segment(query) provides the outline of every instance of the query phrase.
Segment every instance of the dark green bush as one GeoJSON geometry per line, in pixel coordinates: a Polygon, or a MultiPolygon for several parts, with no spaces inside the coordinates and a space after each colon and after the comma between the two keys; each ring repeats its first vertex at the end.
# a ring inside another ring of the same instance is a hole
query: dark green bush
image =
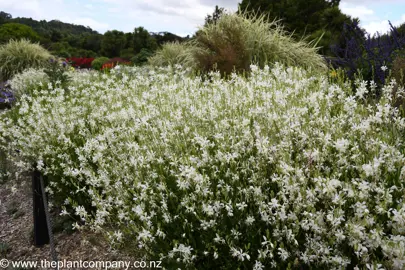
{"type": "Polygon", "coordinates": [[[104,63],[105,63],[110,60],[108,59],[110,58],[104,57],[99,57],[95,59],[94,59],[92,63],[91,64],[93,69],[97,70],[101,70],[102,67],[104,63]]]}
{"type": "Polygon", "coordinates": [[[153,55],[153,52],[152,52],[147,49],[143,48],[138,54],[131,58],[131,62],[139,66],[144,64],[149,60],[147,59],[153,55]]]}

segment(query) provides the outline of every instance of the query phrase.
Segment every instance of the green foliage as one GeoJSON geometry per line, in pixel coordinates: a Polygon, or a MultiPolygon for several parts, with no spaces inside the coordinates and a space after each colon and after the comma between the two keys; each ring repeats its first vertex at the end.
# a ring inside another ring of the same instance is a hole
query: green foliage
{"type": "Polygon", "coordinates": [[[125,48],[127,49],[122,49],[120,53],[120,57],[125,59],[129,60],[133,57],[135,56],[134,49],[132,48],[125,48]]]}
{"type": "Polygon", "coordinates": [[[59,216],[55,218],[53,224],[52,223],[54,233],[60,233],[62,232],[67,234],[71,234],[74,232],[73,227],[75,220],[68,216],[59,216]]]}
{"type": "Polygon", "coordinates": [[[397,52],[397,55],[394,60],[392,64],[391,77],[395,79],[396,83],[394,90],[393,96],[394,96],[393,100],[394,106],[398,108],[401,113],[402,116],[405,116],[405,97],[404,93],[405,83],[405,48],[397,52]]]}
{"type": "Polygon", "coordinates": [[[150,51],[154,51],[156,50],[158,46],[156,40],[151,36],[147,30],[142,27],[138,27],[134,29],[133,38],[133,45],[134,51],[136,54],[141,52],[142,48],[144,48],[150,51]]]}
{"type": "Polygon", "coordinates": [[[151,35],[156,41],[159,46],[163,45],[164,43],[173,42],[179,42],[186,41],[188,37],[184,38],[178,36],[169,32],[159,32],[157,33],[151,33],[151,35]]]}
{"type": "Polygon", "coordinates": [[[242,14],[223,14],[216,24],[208,24],[200,30],[200,32],[195,38],[194,45],[202,49],[196,51],[195,57],[201,70],[206,71],[213,69],[214,65],[223,75],[229,74],[233,71],[242,72],[249,71],[249,67],[252,63],[256,63],[261,67],[268,63],[279,62],[289,66],[301,66],[318,70],[326,71],[326,64],[313,45],[304,41],[295,41],[288,33],[284,31],[281,25],[276,21],[268,22],[265,16],[252,16],[248,13],[242,14]]]}
{"type": "Polygon", "coordinates": [[[34,42],[38,41],[40,40],[40,36],[30,27],[22,24],[16,23],[8,23],[0,25],[0,43],[6,43],[11,39],[18,40],[23,38],[28,39],[34,42]]]}
{"type": "Polygon", "coordinates": [[[9,41],[11,38],[16,39],[23,37],[35,42],[39,41],[42,46],[52,52],[54,55],[62,57],[96,57],[101,55],[105,55],[111,58],[116,57],[131,59],[144,48],[153,52],[161,45],[166,42],[183,41],[183,38],[168,32],[150,33],[142,27],[137,27],[133,32],[125,33],[116,30],[112,31],[108,31],[103,35],[95,31],[88,27],[66,23],[57,20],[47,21],[43,20],[39,21],[28,18],[14,18],[9,14],[5,12],[0,12],[0,29],[4,27],[2,34],[0,31],[0,43],[9,41]],[[11,25],[23,25],[25,29],[12,29],[12,31],[8,31],[11,25]],[[8,24],[8,26],[2,26],[4,24],[8,24]],[[32,32],[27,32],[28,28],[32,32]]]}
{"type": "Polygon", "coordinates": [[[150,51],[144,48],[137,54],[137,55],[131,58],[131,62],[139,66],[144,64],[147,63],[149,57],[153,56],[153,52],[150,51]]]}
{"type": "Polygon", "coordinates": [[[111,31],[107,31],[104,35],[101,44],[101,53],[106,56],[112,58],[112,57],[120,55],[121,50],[124,48],[125,40],[125,36],[123,32],[115,30],[111,31]]]}
{"type": "Polygon", "coordinates": [[[97,70],[101,70],[103,64],[107,62],[110,59],[106,57],[98,57],[93,60],[91,64],[93,69],[97,70]]]}
{"type": "Polygon", "coordinates": [[[0,24],[1,24],[8,22],[11,18],[12,20],[12,18],[11,14],[1,11],[0,12],[0,24]]]}
{"type": "Polygon", "coordinates": [[[320,45],[320,53],[327,55],[332,55],[330,45],[335,44],[343,28],[344,22],[350,23],[351,17],[342,13],[338,7],[340,0],[327,1],[325,0],[310,0],[306,1],[294,0],[280,0],[276,1],[256,0],[244,0],[239,4],[240,10],[257,12],[258,15],[267,15],[270,21],[276,20],[282,20],[285,30],[293,34],[295,39],[299,40],[306,36],[310,36],[311,39],[316,40],[323,36],[323,41],[320,45]],[[322,35],[324,31],[327,35],[322,35]]]}
{"type": "Polygon", "coordinates": [[[51,57],[51,54],[45,49],[38,44],[32,43],[25,39],[20,40],[12,40],[5,44],[0,46],[0,79],[5,80],[9,79],[16,74],[21,72],[25,69],[30,68],[37,68],[46,66],[46,65],[51,57]]]}
{"type": "Polygon", "coordinates": [[[59,61],[58,59],[51,59],[48,64],[44,70],[44,73],[48,76],[49,80],[53,87],[54,88],[55,88],[59,87],[67,89],[67,85],[70,80],[70,78],[67,73],[67,69],[68,67],[67,63],[63,61],[59,61]]]}
{"type": "Polygon", "coordinates": [[[194,56],[197,48],[189,42],[185,43],[174,42],[170,42],[163,45],[153,56],[148,59],[149,64],[153,66],[167,66],[182,65],[185,67],[196,68],[196,62],[194,56]]]}
{"type": "Polygon", "coordinates": [[[396,82],[401,85],[404,86],[405,86],[405,48],[396,53],[397,55],[392,63],[392,77],[395,78],[396,82]]]}

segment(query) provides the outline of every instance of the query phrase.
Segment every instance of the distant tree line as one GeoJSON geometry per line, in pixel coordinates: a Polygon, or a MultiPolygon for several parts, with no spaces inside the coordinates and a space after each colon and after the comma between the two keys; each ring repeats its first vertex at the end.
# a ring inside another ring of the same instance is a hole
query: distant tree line
{"type": "MultiPolygon", "coordinates": [[[[12,39],[26,38],[39,43],[54,54],[63,57],[94,57],[103,56],[111,58],[118,57],[143,62],[159,48],[163,43],[177,41],[181,42],[189,39],[189,36],[181,37],[169,32],[160,32],[156,33],[150,32],[141,26],[134,28],[133,32],[126,33],[116,30],[112,30],[101,34],[85,26],[66,23],[56,20],[47,21],[43,20],[39,21],[23,17],[13,18],[11,14],[0,10],[0,44],[12,39]]],[[[280,20],[285,30],[291,33],[298,40],[304,38],[308,41],[320,39],[317,45],[320,53],[326,56],[335,56],[334,48],[345,48],[346,37],[342,36],[344,25],[358,25],[360,19],[351,17],[341,12],[339,8],[340,0],[308,0],[304,1],[298,0],[242,0],[239,6],[240,11],[252,12],[257,16],[264,15],[270,20],[280,20]]],[[[213,13],[205,17],[205,24],[215,23],[225,11],[224,8],[216,6],[213,13]]],[[[400,36],[405,34],[405,23],[396,28],[400,36]]],[[[194,34],[198,35],[199,31],[194,34]]]]}
{"type": "Polygon", "coordinates": [[[168,32],[157,32],[159,33],[148,32],[144,27],[136,27],[133,32],[126,33],[116,30],[112,30],[101,34],[85,26],[66,23],[56,20],[47,21],[43,20],[38,21],[31,18],[18,17],[14,18],[10,14],[0,10],[0,44],[8,42],[11,39],[17,39],[26,38],[32,41],[39,43],[54,54],[63,57],[92,57],[105,56],[110,58],[119,57],[132,60],[132,58],[143,59],[150,55],[164,43],[169,42],[177,41],[181,42],[187,39],[168,32]]]}

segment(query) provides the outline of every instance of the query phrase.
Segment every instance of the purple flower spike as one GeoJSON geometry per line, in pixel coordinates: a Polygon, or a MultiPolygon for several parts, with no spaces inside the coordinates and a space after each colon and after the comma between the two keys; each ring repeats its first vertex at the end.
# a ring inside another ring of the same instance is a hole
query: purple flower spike
{"type": "Polygon", "coordinates": [[[11,93],[2,91],[1,93],[0,91],[0,94],[6,97],[11,97],[14,95],[11,93]]]}

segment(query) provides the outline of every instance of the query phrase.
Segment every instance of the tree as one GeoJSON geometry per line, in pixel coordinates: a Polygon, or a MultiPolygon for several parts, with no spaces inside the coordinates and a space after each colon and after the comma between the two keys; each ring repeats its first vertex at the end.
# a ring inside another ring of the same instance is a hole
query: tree
{"type": "Polygon", "coordinates": [[[99,34],[95,34],[85,33],[81,35],[80,43],[80,47],[81,47],[87,50],[93,51],[97,53],[99,53],[101,48],[101,44],[103,36],[104,35],[99,34]]]}
{"type": "Polygon", "coordinates": [[[133,38],[133,43],[134,53],[136,54],[140,53],[143,48],[144,48],[150,51],[154,51],[156,50],[158,46],[156,41],[149,33],[144,27],[138,27],[134,29],[133,38]]]}
{"type": "Polygon", "coordinates": [[[125,37],[124,32],[122,32],[117,30],[113,30],[111,31],[107,31],[104,35],[101,44],[101,54],[111,58],[119,56],[121,51],[124,47],[125,41],[125,37]]]}
{"type": "Polygon", "coordinates": [[[3,24],[9,22],[10,18],[11,20],[12,18],[11,14],[5,13],[7,12],[0,11],[0,24],[3,24]]]}
{"type": "Polygon", "coordinates": [[[57,42],[61,41],[63,37],[61,32],[57,30],[52,30],[50,38],[52,42],[57,42]]]}
{"type": "Polygon", "coordinates": [[[22,24],[16,23],[8,23],[0,25],[0,43],[5,43],[9,41],[10,39],[14,39],[18,40],[23,38],[28,39],[33,42],[36,42],[40,40],[40,36],[30,27],[22,24]]]}
{"type": "Polygon", "coordinates": [[[151,35],[156,41],[159,46],[163,45],[164,43],[171,42],[180,42],[186,39],[188,39],[176,35],[169,32],[160,32],[158,33],[151,33],[151,35]]]}
{"type": "Polygon", "coordinates": [[[334,44],[342,31],[345,22],[349,24],[354,20],[349,16],[342,13],[339,8],[340,0],[308,0],[304,1],[298,0],[274,0],[270,1],[264,0],[242,0],[239,6],[241,11],[252,11],[257,13],[257,15],[266,15],[271,20],[280,19],[286,31],[293,33],[296,39],[300,39],[304,37],[308,37],[312,40],[317,40],[322,36],[322,41],[317,45],[322,46],[320,52],[323,54],[331,55],[330,45],[334,44]]]}
{"type": "Polygon", "coordinates": [[[225,9],[223,7],[219,8],[217,4],[215,7],[215,9],[212,15],[207,15],[205,19],[205,25],[212,23],[214,23],[214,25],[217,21],[222,15],[225,11],[225,9]]]}
{"type": "Polygon", "coordinates": [[[133,43],[134,37],[133,33],[129,32],[127,33],[125,33],[125,43],[124,48],[128,49],[129,48],[133,48],[133,43]]]}

